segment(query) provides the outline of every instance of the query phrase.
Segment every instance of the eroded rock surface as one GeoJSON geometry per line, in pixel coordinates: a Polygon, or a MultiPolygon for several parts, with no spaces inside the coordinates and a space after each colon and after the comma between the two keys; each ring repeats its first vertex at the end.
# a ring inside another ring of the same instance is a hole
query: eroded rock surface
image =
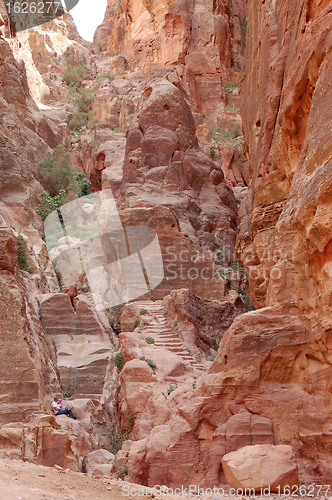
{"type": "Polygon", "coordinates": [[[283,491],[285,487],[291,488],[298,486],[298,474],[296,461],[291,447],[287,445],[281,445],[277,446],[269,445],[245,446],[236,451],[225,455],[222,460],[223,468],[227,482],[231,486],[235,488],[251,488],[259,493],[264,489],[268,488],[271,493],[283,491]]]}
{"type": "Polygon", "coordinates": [[[60,381],[63,390],[71,395],[76,394],[102,394],[106,370],[109,360],[112,347],[109,336],[105,331],[93,310],[92,306],[84,295],[77,297],[72,301],[68,294],[53,294],[39,297],[41,321],[46,334],[46,338],[53,353],[59,373],[60,381]]]}
{"type": "Polygon", "coordinates": [[[245,35],[244,28],[246,17],[246,0],[238,0],[229,4],[222,0],[215,2],[211,0],[195,0],[187,2],[178,0],[145,2],[141,0],[124,4],[118,0],[109,0],[104,21],[95,34],[95,41],[105,48],[119,54],[125,54],[133,68],[139,67],[146,73],[150,75],[165,67],[174,67],[177,74],[183,79],[193,104],[195,112],[203,114],[210,124],[218,122],[218,114],[223,112],[225,105],[224,83],[237,77],[243,60],[244,42],[245,35]]]}

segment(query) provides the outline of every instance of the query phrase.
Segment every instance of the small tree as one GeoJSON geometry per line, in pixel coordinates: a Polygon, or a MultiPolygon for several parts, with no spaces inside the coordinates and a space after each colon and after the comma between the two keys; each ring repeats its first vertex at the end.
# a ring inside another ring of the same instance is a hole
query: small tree
{"type": "Polygon", "coordinates": [[[66,191],[62,188],[57,196],[52,197],[48,192],[43,192],[41,200],[36,210],[37,213],[41,216],[44,221],[49,214],[55,210],[57,210],[59,218],[62,223],[62,216],[60,212],[60,208],[66,196],[66,191]]]}
{"type": "Polygon", "coordinates": [[[75,178],[75,172],[71,164],[71,154],[67,152],[64,146],[58,145],[52,153],[48,153],[43,160],[38,163],[38,168],[40,175],[40,181],[48,194],[52,197],[57,196],[61,190],[65,190],[67,193],[71,191],[77,192],[78,190],[77,182],[75,178]]]}
{"type": "Polygon", "coordinates": [[[71,131],[78,131],[89,124],[93,119],[92,114],[89,112],[79,112],[79,111],[74,113],[72,118],[69,124],[69,127],[71,131]]]}
{"type": "Polygon", "coordinates": [[[92,104],[94,100],[94,95],[92,89],[82,87],[78,88],[77,86],[72,86],[69,90],[68,99],[75,105],[79,112],[87,113],[91,110],[92,104]]]}
{"type": "Polygon", "coordinates": [[[86,72],[85,67],[84,69],[81,65],[77,65],[75,66],[71,66],[67,68],[64,72],[63,79],[67,86],[72,86],[80,84],[81,84],[86,72]]]}
{"type": "Polygon", "coordinates": [[[85,174],[81,172],[79,172],[75,174],[75,178],[78,184],[79,188],[79,194],[78,192],[79,197],[89,195],[91,192],[91,183],[85,174]]]}

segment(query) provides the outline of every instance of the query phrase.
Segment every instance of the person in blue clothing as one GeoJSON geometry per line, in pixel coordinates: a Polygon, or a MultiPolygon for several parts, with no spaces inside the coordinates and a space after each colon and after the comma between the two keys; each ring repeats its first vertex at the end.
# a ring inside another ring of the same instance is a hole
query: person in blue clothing
{"type": "Polygon", "coordinates": [[[55,396],[51,406],[52,406],[53,413],[57,416],[65,414],[66,415],[70,417],[70,418],[77,419],[77,417],[69,406],[67,406],[64,408],[62,408],[62,399],[60,399],[56,396],[55,396]]]}

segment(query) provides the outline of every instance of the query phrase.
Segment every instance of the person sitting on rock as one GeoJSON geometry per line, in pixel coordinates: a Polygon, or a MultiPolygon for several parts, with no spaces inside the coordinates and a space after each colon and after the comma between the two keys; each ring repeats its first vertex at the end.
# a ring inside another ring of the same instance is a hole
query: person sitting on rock
{"type": "Polygon", "coordinates": [[[77,417],[69,406],[67,406],[64,408],[62,408],[62,399],[60,399],[56,396],[55,395],[53,403],[51,404],[53,412],[56,416],[62,415],[66,415],[70,417],[70,418],[77,419],[77,417]]]}

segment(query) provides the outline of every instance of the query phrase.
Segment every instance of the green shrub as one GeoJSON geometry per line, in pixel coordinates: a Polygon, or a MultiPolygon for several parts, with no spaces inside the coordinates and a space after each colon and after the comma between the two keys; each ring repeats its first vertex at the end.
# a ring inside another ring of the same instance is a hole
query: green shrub
{"type": "Polygon", "coordinates": [[[115,356],[114,355],[113,361],[119,372],[123,369],[125,362],[122,354],[120,350],[115,356]]]}
{"type": "Polygon", "coordinates": [[[113,470],[117,475],[118,478],[124,480],[124,479],[129,473],[129,471],[126,465],[122,466],[119,466],[115,458],[113,465],[113,470]]]}
{"type": "Polygon", "coordinates": [[[148,314],[148,311],[146,309],[142,308],[140,311],[140,315],[144,315],[148,314]]]}
{"type": "Polygon", "coordinates": [[[60,221],[63,222],[61,214],[59,209],[63,202],[66,196],[66,193],[64,189],[61,189],[58,195],[52,197],[47,191],[42,194],[41,200],[39,204],[36,209],[37,214],[41,216],[44,221],[49,214],[55,210],[57,210],[59,215],[60,221]]]}
{"type": "Polygon", "coordinates": [[[215,154],[215,150],[212,146],[210,149],[210,155],[212,159],[214,158],[215,154]]]}
{"type": "Polygon", "coordinates": [[[155,343],[155,339],[151,337],[146,337],[146,342],[149,344],[153,344],[155,343]]]}
{"type": "Polygon", "coordinates": [[[78,193],[79,197],[89,195],[91,192],[91,183],[85,174],[81,172],[75,174],[75,178],[78,184],[79,189],[78,193]]]}
{"type": "Polygon", "coordinates": [[[111,81],[112,81],[116,78],[115,77],[110,70],[105,70],[105,71],[96,77],[96,81],[99,81],[103,79],[107,79],[111,81]]]}
{"type": "Polygon", "coordinates": [[[216,339],[217,338],[213,338],[212,340],[212,344],[215,351],[218,351],[219,347],[219,345],[216,339]]]}
{"type": "Polygon", "coordinates": [[[139,358],[141,360],[146,362],[150,368],[154,371],[156,370],[157,366],[151,359],[147,358],[146,358],[143,356],[139,358]]]}
{"type": "Polygon", "coordinates": [[[79,142],[79,143],[81,146],[82,131],[78,130],[70,130],[70,135],[79,142]]]}
{"type": "Polygon", "coordinates": [[[240,22],[241,28],[244,35],[245,36],[246,36],[247,30],[247,26],[248,22],[247,18],[243,18],[240,22]]]}
{"type": "Polygon", "coordinates": [[[72,86],[69,90],[68,97],[70,102],[71,102],[75,105],[79,112],[87,113],[91,110],[94,99],[94,95],[92,90],[88,88],[72,86]]]}
{"type": "Polygon", "coordinates": [[[129,429],[127,428],[123,431],[119,431],[115,428],[114,432],[110,435],[110,441],[109,450],[112,454],[116,455],[117,454],[119,450],[121,450],[123,443],[128,440],[134,440],[134,436],[130,433],[129,429]]]}
{"type": "Polygon", "coordinates": [[[231,104],[226,106],[226,110],[227,110],[233,113],[239,114],[240,112],[240,108],[238,105],[234,104],[231,104]]]}
{"type": "Polygon", "coordinates": [[[234,90],[239,87],[239,84],[236,82],[227,82],[224,86],[225,92],[228,93],[233,93],[234,90]]]}
{"type": "Polygon", "coordinates": [[[222,142],[225,143],[230,143],[235,144],[241,141],[241,126],[236,124],[227,128],[223,128],[212,132],[212,136],[214,140],[218,143],[222,142]]]}
{"type": "Polygon", "coordinates": [[[119,321],[124,305],[125,304],[120,304],[118,305],[113,307],[108,310],[107,315],[108,320],[109,324],[113,330],[117,333],[121,333],[121,328],[120,321],[119,321]]]}
{"type": "Polygon", "coordinates": [[[253,304],[250,301],[249,297],[247,295],[240,293],[239,295],[242,300],[246,305],[249,311],[251,311],[255,310],[255,308],[253,304]]]}
{"type": "Polygon", "coordinates": [[[59,145],[54,149],[52,153],[48,153],[38,164],[38,168],[40,176],[40,181],[45,190],[52,197],[57,196],[61,190],[65,190],[66,192],[73,191],[77,192],[77,183],[75,177],[75,171],[71,164],[71,154],[67,152],[63,145],[59,145]]]}
{"type": "Polygon", "coordinates": [[[132,326],[132,330],[130,331],[133,331],[138,327],[140,323],[140,319],[138,317],[134,322],[132,326]]]}
{"type": "Polygon", "coordinates": [[[71,120],[70,119],[69,127],[71,131],[77,131],[84,127],[88,125],[90,121],[94,120],[93,119],[91,112],[82,112],[78,111],[73,114],[73,116],[71,120]]]}
{"type": "Polygon", "coordinates": [[[167,394],[170,395],[170,393],[176,390],[176,387],[172,385],[171,384],[167,390],[167,394]]]}
{"type": "Polygon", "coordinates": [[[20,234],[16,239],[18,263],[19,268],[23,270],[28,272],[29,274],[33,274],[33,270],[29,267],[27,259],[26,246],[25,241],[22,235],[20,234]]]}
{"type": "Polygon", "coordinates": [[[113,132],[117,133],[121,133],[122,131],[122,129],[118,126],[113,125],[112,128],[111,126],[113,132]]]}
{"type": "Polygon", "coordinates": [[[80,84],[84,78],[86,71],[81,65],[77,65],[75,66],[71,66],[67,68],[64,72],[63,77],[64,82],[69,86],[72,86],[80,84]]]}

